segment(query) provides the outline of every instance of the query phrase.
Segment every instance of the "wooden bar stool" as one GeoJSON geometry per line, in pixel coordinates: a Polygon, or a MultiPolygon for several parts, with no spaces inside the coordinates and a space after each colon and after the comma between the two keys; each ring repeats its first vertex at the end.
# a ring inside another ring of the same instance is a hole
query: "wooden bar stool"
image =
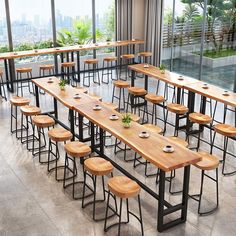
{"type": "Polygon", "coordinates": [[[86,73],[84,72],[83,81],[83,86],[90,87],[90,80],[92,79],[94,83],[96,83],[100,85],[100,78],[98,68],[98,59],[88,59],[84,61],[84,70],[85,71],[87,66],[87,76],[86,73]],[[85,83],[85,79],[87,78],[88,80],[88,84],[85,83]],[[95,80],[96,78],[97,75],[97,81],[95,80]]]}
{"type": "Polygon", "coordinates": [[[178,136],[178,132],[180,128],[179,125],[179,123],[180,119],[185,118],[189,110],[186,106],[180,104],[174,103],[169,103],[171,104],[167,104],[167,110],[166,115],[164,132],[166,131],[166,127],[168,118],[168,113],[171,112],[175,114],[176,115],[176,119],[174,127],[174,136],[178,136]]]}
{"type": "Polygon", "coordinates": [[[118,107],[118,111],[125,110],[125,89],[130,87],[129,83],[124,81],[118,80],[116,81],[114,81],[113,84],[112,101],[113,104],[114,100],[114,99],[118,99],[119,104],[118,107]],[[117,96],[116,97],[115,92],[116,88],[119,89],[119,95],[117,96]],[[121,108],[121,104],[123,103],[123,106],[121,108]],[[123,98],[123,102],[122,101],[123,98]]]}
{"type": "Polygon", "coordinates": [[[43,64],[45,65],[40,65],[39,68],[39,75],[40,77],[43,76],[49,75],[50,76],[54,74],[54,65],[52,64],[43,64]]]}
{"type": "MultiPolygon", "coordinates": [[[[141,111],[140,107],[143,106],[144,106],[143,113],[145,110],[146,103],[145,98],[145,94],[146,96],[147,92],[144,88],[138,87],[129,87],[128,90],[128,94],[127,105],[126,112],[130,111],[129,110],[129,105],[130,107],[131,113],[135,113],[136,115],[137,105],[138,107],[138,115],[141,116],[141,111]],[[142,103],[140,103],[140,99],[143,99],[144,102],[142,103]]],[[[141,121],[144,122],[144,120],[141,121]]],[[[143,117],[144,119],[144,114],[143,117]]]]}
{"type": "Polygon", "coordinates": [[[3,77],[3,72],[4,71],[0,70],[0,96],[7,101],[7,98],[4,84],[3,77]]]}
{"type": "MultiPolygon", "coordinates": [[[[105,219],[105,217],[104,216],[99,218],[96,217],[96,203],[100,202],[104,202],[106,199],[105,192],[107,192],[106,188],[105,190],[105,185],[104,176],[109,175],[113,178],[112,170],[113,172],[113,165],[108,161],[103,158],[99,157],[93,157],[86,159],[84,162],[84,184],[83,191],[82,204],[82,208],[84,208],[89,205],[93,204],[93,220],[96,221],[101,221],[105,219]],[[86,203],[85,202],[85,191],[87,186],[86,182],[87,176],[91,178],[92,182],[92,188],[93,200],[86,203]],[[97,177],[101,177],[102,181],[102,191],[103,199],[97,199],[97,177]]],[[[110,217],[114,216],[114,214],[110,216],[110,217]]],[[[105,212],[104,210],[104,214],[105,216],[105,212]]]]}
{"type": "Polygon", "coordinates": [[[190,129],[189,126],[190,126],[189,122],[191,122],[199,125],[198,138],[197,138],[198,140],[196,149],[198,150],[200,146],[200,142],[201,140],[200,135],[201,137],[200,127],[203,125],[210,125],[210,143],[207,144],[212,145],[213,136],[212,135],[212,117],[209,116],[201,113],[193,112],[195,113],[190,113],[188,117],[189,119],[189,121],[187,127],[187,137],[189,138],[191,131],[188,130],[190,129]]]}
{"type": "Polygon", "coordinates": [[[104,83],[108,84],[110,80],[116,80],[118,79],[117,62],[117,57],[106,57],[103,59],[103,63],[102,78],[102,83],[104,83]],[[113,70],[115,70],[116,75],[114,79],[113,77],[113,70]],[[107,76],[107,80],[105,80],[104,76],[106,75],[107,76]],[[105,74],[106,69],[107,71],[105,74]],[[113,68],[114,67],[116,68],[113,68]]]}
{"type": "Polygon", "coordinates": [[[122,80],[127,80],[129,76],[128,65],[130,64],[134,64],[134,60],[135,56],[134,54],[123,54],[125,55],[121,55],[120,58],[120,72],[119,79],[122,80]],[[121,77],[123,71],[125,74],[124,78],[121,77]]]}
{"type": "Polygon", "coordinates": [[[31,94],[35,94],[34,89],[34,88],[31,81],[32,75],[32,68],[18,68],[16,69],[17,75],[17,95],[19,95],[19,89],[21,92],[21,96],[23,96],[23,88],[26,87],[27,87],[29,91],[31,94]],[[23,78],[23,75],[26,74],[26,78],[23,78]],[[26,81],[21,81],[24,79],[29,79],[26,81]],[[31,89],[32,86],[32,91],[31,89]],[[25,84],[27,85],[24,85],[25,84]]]}
{"type": "Polygon", "coordinates": [[[144,236],[143,225],[141,208],[140,195],[139,195],[141,190],[140,186],[134,181],[125,176],[116,176],[111,178],[108,181],[108,197],[106,211],[104,227],[104,231],[107,232],[110,228],[118,225],[118,235],[120,235],[121,228],[121,224],[128,223],[129,223],[129,216],[131,215],[135,217],[140,223],[141,227],[141,232],[144,236]],[[137,197],[138,199],[139,216],[138,216],[129,210],[129,200],[130,198],[134,198],[137,197]],[[110,210],[116,214],[119,218],[119,222],[108,226],[107,227],[108,210],[110,210]],[[117,197],[120,198],[120,203],[119,212],[115,211],[110,205],[110,196],[113,196],[112,195],[117,197]],[[123,199],[126,200],[127,214],[127,221],[123,222],[122,221],[122,207],[123,199]]]}
{"type": "Polygon", "coordinates": [[[140,63],[151,63],[152,52],[142,52],[138,53],[138,55],[140,63]]]}
{"type": "MultiPolygon", "coordinates": [[[[133,167],[135,168],[140,165],[144,165],[145,167],[145,172],[144,172],[146,177],[149,177],[156,176],[156,173],[148,173],[148,164],[150,164],[150,162],[146,160],[145,161],[139,160],[143,157],[139,156],[138,158],[137,153],[135,153],[134,161],[133,163],[133,167]]],[[[145,131],[150,131],[157,134],[163,134],[163,132],[162,128],[156,125],[150,124],[143,124],[144,130],[145,131]]]]}
{"type": "Polygon", "coordinates": [[[235,157],[236,156],[232,154],[227,152],[228,144],[228,139],[234,137],[236,137],[236,127],[226,124],[217,124],[213,126],[214,132],[212,147],[213,148],[214,143],[216,134],[219,134],[223,136],[224,138],[223,155],[223,161],[222,174],[225,175],[231,175],[236,173],[236,170],[231,172],[225,172],[225,165],[227,154],[231,155],[231,156],[235,157]]]}
{"type": "Polygon", "coordinates": [[[195,167],[201,170],[201,179],[200,192],[199,194],[189,195],[189,197],[199,202],[198,207],[198,214],[201,215],[206,215],[210,214],[214,212],[218,209],[219,203],[219,197],[218,178],[218,173],[219,159],[216,157],[206,152],[201,152],[203,151],[199,152],[198,153],[201,158],[201,161],[194,164],[195,167]],[[207,177],[216,183],[216,206],[210,210],[202,211],[201,210],[202,197],[203,193],[204,177],[207,177]],[[214,171],[215,169],[215,178],[212,177],[205,173],[207,171],[214,171]]]}
{"type": "Polygon", "coordinates": [[[58,166],[58,161],[60,157],[59,149],[58,144],[59,142],[63,142],[66,143],[66,142],[71,140],[73,136],[71,132],[63,128],[52,128],[54,129],[50,129],[48,133],[49,139],[48,159],[48,164],[47,169],[48,173],[52,171],[55,171],[55,179],[58,181],[63,181],[64,178],[58,178],[58,169],[61,168],[65,169],[64,165],[62,166],[58,166]],[[55,166],[51,168],[50,167],[50,163],[54,162],[52,161],[55,160],[55,166]],[[53,150],[53,146],[56,148],[55,153],[53,150]],[[56,158],[51,160],[51,156],[53,156],[56,158]]]}
{"type": "Polygon", "coordinates": [[[29,146],[29,142],[33,141],[35,137],[33,132],[33,128],[32,117],[35,116],[39,115],[41,113],[41,109],[38,107],[31,105],[20,106],[21,114],[21,143],[26,143],[27,150],[32,151],[33,147],[33,145],[31,149],[29,146]],[[29,130],[30,126],[32,129],[32,134],[29,134],[29,130]],[[23,136],[23,131],[26,131],[26,136],[23,136]],[[24,117],[25,119],[25,124],[24,121],[24,117]],[[33,139],[30,139],[31,138],[33,139]]]}
{"type": "Polygon", "coordinates": [[[91,148],[87,145],[84,143],[77,141],[73,141],[68,143],[64,146],[66,154],[65,157],[64,173],[63,186],[64,189],[70,187],[68,186],[72,186],[72,195],[73,199],[80,199],[83,197],[77,197],[75,193],[75,186],[78,184],[85,184],[84,180],[82,181],[76,181],[77,171],[76,159],[80,159],[81,163],[83,163],[85,157],[89,156],[91,153],[91,148]],[[72,178],[72,183],[66,184],[66,180],[70,179],[72,178]],[[69,162],[70,160],[73,164],[73,168],[71,169],[69,166],[69,162]],[[68,173],[67,175],[68,170],[72,175],[72,177],[68,177],[67,178],[68,173]]]}
{"type": "Polygon", "coordinates": [[[10,100],[11,108],[11,123],[10,127],[11,133],[16,133],[16,138],[19,138],[18,133],[19,132],[21,132],[21,128],[18,129],[18,107],[25,106],[25,105],[29,105],[30,101],[30,100],[23,97],[16,96],[12,96],[10,100]],[[14,122],[15,124],[15,125],[13,124],[14,122]],[[14,125],[14,129],[13,127],[14,125]]]}
{"type": "Polygon", "coordinates": [[[46,146],[47,144],[45,136],[45,129],[46,127],[49,131],[50,126],[54,128],[55,122],[55,120],[49,116],[47,115],[38,115],[32,117],[33,129],[33,142],[32,155],[34,156],[38,155],[40,164],[47,164],[47,161],[42,161],[41,158],[41,154],[44,153],[48,153],[48,150],[43,150],[46,146]],[[37,140],[38,142],[38,146],[36,149],[35,145],[35,141],[37,140]],[[38,137],[36,138],[35,139],[36,135],[35,133],[36,131],[37,128],[37,133],[38,137]],[[42,140],[41,135],[43,138],[43,143],[42,145],[42,140]],[[37,153],[36,151],[37,149],[37,153]]]}
{"type": "Polygon", "coordinates": [[[149,120],[148,117],[148,103],[149,101],[152,105],[152,111],[151,116],[152,120],[151,123],[157,125],[157,118],[165,123],[165,98],[163,96],[159,96],[155,94],[147,94],[146,96],[145,94],[145,99],[147,102],[145,107],[145,111],[143,114],[143,119],[144,121],[144,116],[146,112],[147,117],[147,121],[149,120]],[[163,112],[163,119],[159,118],[157,114],[157,106],[160,104],[162,106],[163,112]]]}
{"type": "Polygon", "coordinates": [[[75,66],[75,62],[64,62],[62,63],[61,64],[61,71],[62,77],[64,80],[66,76],[67,79],[66,80],[68,84],[71,84],[73,86],[77,86],[77,82],[76,81],[74,85],[75,66]]]}

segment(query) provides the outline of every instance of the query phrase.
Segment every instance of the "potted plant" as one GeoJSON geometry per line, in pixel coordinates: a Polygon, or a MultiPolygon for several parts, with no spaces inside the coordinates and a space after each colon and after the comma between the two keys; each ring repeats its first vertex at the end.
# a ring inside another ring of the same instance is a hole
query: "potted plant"
{"type": "Polygon", "coordinates": [[[59,83],[59,86],[61,90],[65,90],[66,81],[63,79],[61,79],[59,83]]]}
{"type": "Polygon", "coordinates": [[[160,68],[161,73],[164,74],[165,72],[166,66],[163,64],[161,64],[159,68],[160,68]]]}
{"type": "Polygon", "coordinates": [[[129,128],[131,124],[132,118],[131,120],[131,115],[127,113],[125,114],[123,114],[122,119],[123,126],[126,128],[129,128]]]}

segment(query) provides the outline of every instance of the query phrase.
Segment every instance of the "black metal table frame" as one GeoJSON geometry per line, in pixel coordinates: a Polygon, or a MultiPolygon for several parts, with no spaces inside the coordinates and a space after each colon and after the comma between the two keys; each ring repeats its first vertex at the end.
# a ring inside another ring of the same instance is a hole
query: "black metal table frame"
{"type": "MultiPolygon", "coordinates": [[[[92,150],[102,157],[108,160],[112,163],[115,168],[128,177],[136,181],[140,186],[144,190],[148,193],[153,197],[158,200],[157,228],[158,231],[161,232],[179,224],[186,222],[187,217],[188,197],[189,188],[190,170],[190,165],[184,167],[183,184],[182,200],[180,204],[174,205],[171,204],[165,200],[165,190],[166,172],[160,169],[159,184],[159,195],[155,192],[144,183],[129,173],[129,172],[119,165],[112,159],[105,155],[104,150],[104,142],[103,129],[99,127],[99,144],[95,144],[94,136],[94,125],[91,121],[91,137],[85,140],[83,137],[83,116],[79,113],[79,135],[75,134],[74,113],[74,109],[69,109],[70,119],[70,127],[67,126],[58,119],[58,111],[57,100],[58,99],[54,98],[54,111],[46,113],[50,115],[54,114],[54,119],[63,127],[71,131],[73,135],[73,139],[78,138],[82,142],[87,141],[91,141],[91,146],[92,150]],[[164,222],[164,217],[168,215],[181,210],[181,217],[167,223],[164,222]]],[[[39,88],[35,85],[36,100],[36,104],[39,108],[40,105],[39,98],[39,88]]]]}

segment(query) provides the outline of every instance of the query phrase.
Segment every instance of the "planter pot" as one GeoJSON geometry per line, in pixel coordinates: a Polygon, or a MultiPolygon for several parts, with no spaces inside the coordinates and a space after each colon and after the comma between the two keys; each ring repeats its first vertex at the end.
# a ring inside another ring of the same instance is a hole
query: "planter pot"
{"type": "Polygon", "coordinates": [[[60,89],[62,91],[66,90],[64,89],[66,88],[61,86],[60,89]]]}
{"type": "Polygon", "coordinates": [[[123,127],[126,128],[130,128],[131,124],[132,123],[123,123],[123,127]]]}
{"type": "Polygon", "coordinates": [[[161,74],[165,74],[165,70],[161,70],[161,74]]]}

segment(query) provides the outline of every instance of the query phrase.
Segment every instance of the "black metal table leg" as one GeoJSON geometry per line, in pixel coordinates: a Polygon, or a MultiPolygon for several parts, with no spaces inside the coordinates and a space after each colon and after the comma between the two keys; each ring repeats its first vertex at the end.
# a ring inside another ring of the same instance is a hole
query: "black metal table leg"
{"type": "Polygon", "coordinates": [[[54,111],[55,117],[58,121],[58,112],[57,99],[56,98],[52,98],[54,99],[54,111]]]}
{"type": "Polygon", "coordinates": [[[164,171],[160,169],[159,182],[159,193],[158,210],[158,216],[157,229],[160,233],[161,232],[164,230],[164,212],[164,203],[165,187],[165,173],[164,171]]]}
{"type": "Polygon", "coordinates": [[[81,78],[80,75],[80,53],[78,50],[77,55],[77,73],[78,77],[78,81],[79,83],[81,78]]]}
{"type": "Polygon", "coordinates": [[[101,154],[104,155],[104,132],[102,128],[100,126],[99,131],[99,146],[101,154]]]}
{"type": "Polygon", "coordinates": [[[69,108],[70,120],[70,130],[73,135],[72,140],[73,142],[75,139],[75,135],[74,120],[74,110],[70,109],[69,108]]]}
{"type": "Polygon", "coordinates": [[[144,87],[147,92],[148,90],[148,75],[145,75],[145,82],[144,87]]]}
{"type": "Polygon", "coordinates": [[[37,85],[35,85],[35,91],[36,105],[38,107],[40,107],[39,94],[39,90],[37,85]]]}
{"type": "Polygon", "coordinates": [[[178,87],[177,88],[177,103],[180,104],[181,102],[181,93],[182,89],[178,87]]]}
{"type": "Polygon", "coordinates": [[[83,141],[83,116],[79,114],[78,113],[78,118],[79,132],[79,139],[82,143],[83,141]]]}
{"type": "Polygon", "coordinates": [[[195,100],[195,93],[190,91],[188,93],[188,103],[189,113],[190,113],[194,112],[195,100]]]}
{"type": "Polygon", "coordinates": [[[134,87],[135,85],[135,73],[132,69],[131,76],[131,87],[134,87]]]}
{"type": "Polygon", "coordinates": [[[182,206],[183,206],[181,214],[181,219],[184,223],[186,221],[187,217],[188,200],[189,187],[190,173],[190,166],[186,166],[185,168],[184,166],[184,174],[183,185],[182,202],[182,206]]]}
{"type": "Polygon", "coordinates": [[[4,62],[5,73],[7,85],[8,90],[11,91],[11,88],[9,82],[9,75],[8,66],[7,59],[5,59],[4,62]]]}

